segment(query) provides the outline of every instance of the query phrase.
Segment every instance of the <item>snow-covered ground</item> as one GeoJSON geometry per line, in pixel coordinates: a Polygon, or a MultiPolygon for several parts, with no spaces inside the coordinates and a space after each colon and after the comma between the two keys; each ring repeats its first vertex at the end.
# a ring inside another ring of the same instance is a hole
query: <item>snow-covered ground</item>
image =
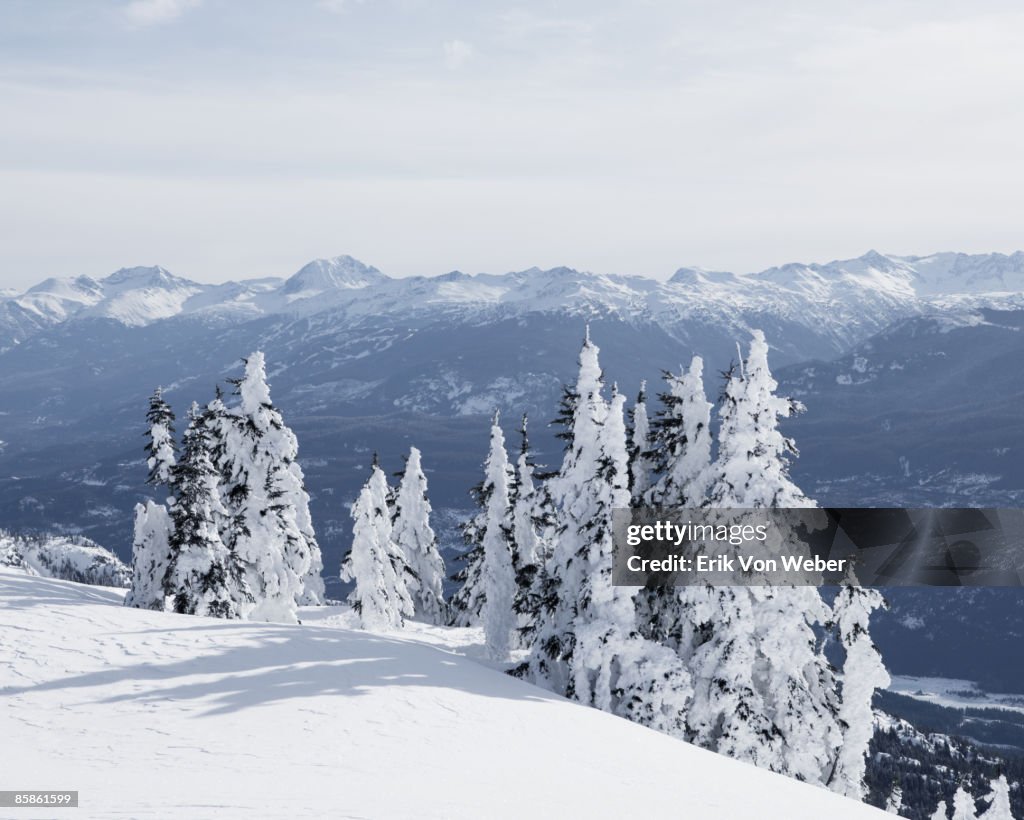
{"type": "Polygon", "coordinates": [[[817,788],[726,759],[620,719],[568,702],[472,660],[480,636],[472,630],[419,628],[389,636],[352,630],[343,608],[304,609],[304,626],[231,622],[122,608],[122,590],[79,585],[0,567],[0,789],[77,789],[84,817],[333,817],[337,818],[644,817],[816,820],[880,816],[876,810],[817,788]]]}
{"type": "Polygon", "coordinates": [[[904,676],[893,676],[889,690],[899,694],[945,707],[960,708],[968,707],[998,709],[1024,713],[1024,695],[992,693],[984,691],[974,681],[947,678],[904,676]]]}

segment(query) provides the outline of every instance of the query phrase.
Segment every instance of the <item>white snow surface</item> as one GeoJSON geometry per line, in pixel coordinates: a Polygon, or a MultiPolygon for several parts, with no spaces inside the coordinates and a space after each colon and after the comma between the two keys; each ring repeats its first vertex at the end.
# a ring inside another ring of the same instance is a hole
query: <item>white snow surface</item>
{"type": "Polygon", "coordinates": [[[642,817],[816,820],[882,816],[880,811],[824,790],[712,754],[616,717],[563,700],[469,658],[482,652],[480,631],[415,625],[402,633],[376,634],[351,629],[351,611],[329,607],[303,610],[303,626],[215,620],[121,607],[122,590],[83,586],[0,567],[0,770],[9,789],[78,789],[82,817],[483,818],[642,817]]]}

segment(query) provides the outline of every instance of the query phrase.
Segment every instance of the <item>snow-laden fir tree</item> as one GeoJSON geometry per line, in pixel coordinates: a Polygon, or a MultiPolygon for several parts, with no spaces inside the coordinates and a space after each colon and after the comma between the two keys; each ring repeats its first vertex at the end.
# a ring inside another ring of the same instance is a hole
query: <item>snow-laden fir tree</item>
{"type": "Polygon", "coordinates": [[[237,603],[248,598],[244,569],[237,556],[225,546],[220,537],[216,516],[224,513],[218,490],[218,475],[211,462],[209,444],[198,406],[193,405],[188,426],[184,434],[181,457],[170,474],[176,493],[175,503],[170,510],[173,526],[169,541],[169,558],[164,580],[164,590],[175,612],[225,618],[237,618],[245,616],[237,603]]]}
{"type": "Polygon", "coordinates": [[[348,599],[358,614],[364,629],[398,629],[415,610],[400,563],[396,560],[397,548],[391,540],[392,524],[387,500],[388,492],[386,478],[375,459],[370,478],[362,489],[351,512],[354,524],[352,545],[342,564],[341,580],[356,583],[348,599]]]}
{"type": "Polygon", "coordinates": [[[894,783],[893,787],[886,801],[885,812],[891,814],[896,815],[900,815],[903,807],[903,795],[902,790],[898,783],[894,783]]]}
{"type": "MultiPolygon", "coordinates": [[[[816,631],[827,623],[830,612],[814,586],[778,588],[767,585],[707,588],[707,612],[695,615],[694,623],[701,624],[698,641],[688,664],[695,678],[694,703],[688,718],[696,743],[809,782],[824,783],[830,775],[841,741],[834,674],[822,651],[816,631]]],[[[797,450],[778,430],[778,419],[792,414],[797,403],[775,396],[776,384],[767,365],[767,346],[762,332],[755,331],[748,358],[728,382],[722,406],[718,458],[712,468],[715,480],[710,493],[713,505],[737,510],[773,507],[803,507],[814,506],[789,478],[787,456],[797,450]]],[[[776,526],[764,546],[769,551],[792,553],[798,549],[776,526]]]]}
{"type": "Polygon", "coordinates": [[[930,820],[949,820],[948,809],[945,800],[940,800],[934,812],[931,816],[930,820]]]}
{"type": "Polygon", "coordinates": [[[567,444],[560,471],[549,480],[549,487],[559,518],[559,527],[552,553],[548,561],[539,603],[543,618],[532,645],[525,672],[536,684],[565,695],[571,684],[571,663],[575,642],[574,622],[577,612],[577,598],[589,568],[589,537],[587,523],[592,512],[593,499],[589,485],[595,479],[602,456],[600,433],[608,412],[607,404],[601,394],[603,384],[597,348],[591,341],[588,328],[579,356],[579,370],[575,388],[564,392],[561,422],[567,426],[560,436],[567,444]],[[572,413],[568,420],[563,416],[570,408],[572,413]]]}
{"type": "Polygon", "coordinates": [[[703,359],[695,355],[688,369],[682,367],[679,376],[668,372],[664,374],[668,389],[659,395],[663,406],[653,424],[654,445],[658,454],[657,481],[645,494],[646,503],[654,506],[673,507],[698,507],[703,506],[711,477],[710,467],[712,443],[710,427],[711,404],[706,398],[703,383],[703,359]]]}
{"type": "Polygon", "coordinates": [[[560,470],[550,483],[561,521],[556,541],[545,571],[540,623],[526,663],[519,671],[540,685],[593,706],[673,734],[680,734],[689,692],[689,679],[678,656],[670,649],[644,639],[636,630],[635,607],[629,589],[612,586],[612,513],[616,507],[629,507],[627,442],[623,414],[624,398],[615,394],[611,406],[603,399],[599,352],[587,333],[579,358],[579,374],[575,388],[567,450],[560,470]]]}
{"type": "Polygon", "coordinates": [[[513,607],[516,593],[512,538],[513,530],[510,478],[511,469],[508,460],[504,437],[496,411],[492,421],[489,453],[484,465],[485,474],[484,487],[487,494],[486,520],[482,543],[483,549],[482,576],[484,595],[483,622],[486,653],[491,660],[507,661],[512,631],[517,626],[513,607]]]}
{"type": "Polygon", "coordinates": [[[1011,810],[1010,797],[1010,788],[1005,776],[1001,774],[990,782],[991,792],[981,799],[988,804],[986,809],[979,816],[979,820],[1014,820],[1011,810]]]}
{"type": "Polygon", "coordinates": [[[513,507],[513,536],[518,562],[516,572],[517,593],[515,607],[518,617],[517,645],[528,646],[536,629],[546,562],[549,558],[557,522],[551,497],[544,477],[539,475],[531,453],[528,434],[528,418],[524,413],[520,427],[521,443],[519,456],[517,460],[513,507]]]}
{"type": "Polygon", "coordinates": [[[239,556],[245,567],[249,586],[255,597],[255,606],[249,617],[256,620],[295,622],[298,602],[323,601],[322,580],[316,577],[315,569],[319,562],[319,550],[312,527],[308,509],[309,500],[297,460],[297,440],[271,401],[263,354],[257,350],[246,360],[244,377],[234,381],[240,404],[226,411],[223,460],[218,466],[223,481],[225,505],[231,525],[227,535],[229,548],[239,556]]]}
{"type": "Polygon", "coordinates": [[[446,605],[443,594],[444,562],[438,550],[435,534],[430,523],[431,506],[427,494],[427,480],[422,468],[420,451],[412,446],[395,499],[394,523],[392,537],[415,574],[414,584],[410,588],[416,617],[434,624],[446,623],[446,605]]]}
{"type": "Polygon", "coordinates": [[[161,610],[165,609],[164,578],[167,569],[169,553],[169,540],[172,529],[172,523],[166,506],[147,499],[146,504],[137,504],[135,508],[132,569],[131,585],[124,599],[124,606],[146,609],[161,610]]]}
{"type": "Polygon", "coordinates": [[[732,374],[727,383],[721,410],[718,455],[713,467],[710,497],[713,506],[736,509],[747,507],[771,507],[794,508],[815,506],[789,478],[789,458],[799,454],[794,442],[782,434],[778,427],[778,419],[791,417],[805,409],[800,402],[775,395],[777,384],[768,367],[768,347],[763,331],[754,330],[748,356],[739,371],[732,374]]]}
{"type": "Polygon", "coordinates": [[[147,482],[154,486],[168,486],[171,478],[171,472],[176,462],[176,445],[174,437],[174,414],[163,397],[162,388],[157,388],[151,398],[146,418],[148,424],[146,449],[148,473],[147,482]]]}
{"type": "Polygon", "coordinates": [[[626,431],[624,421],[624,397],[614,392],[598,432],[597,463],[568,515],[568,526],[576,531],[579,558],[584,562],[581,588],[563,592],[575,597],[575,616],[572,626],[575,644],[569,660],[570,674],[567,694],[581,702],[670,734],[681,736],[691,690],[690,677],[678,655],[669,648],[643,638],[637,630],[635,605],[631,589],[612,584],[613,562],[612,534],[613,510],[628,508],[630,501],[626,431]]]}
{"type": "Polygon", "coordinates": [[[484,485],[482,481],[470,489],[469,493],[477,507],[477,511],[467,520],[460,524],[460,530],[465,549],[463,553],[455,558],[455,562],[461,565],[449,578],[459,585],[449,602],[449,624],[458,627],[480,626],[485,602],[485,598],[482,569],[484,555],[482,541],[485,530],[487,498],[484,494],[484,485]]]}
{"type": "MultiPolygon", "coordinates": [[[[449,604],[450,625],[464,627],[482,625],[486,599],[486,594],[483,569],[485,556],[484,541],[487,531],[490,495],[493,487],[485,472],[484,479],[469,491],[477,506],[477,512],[468,520],[462,524],[461,531],[466,550],[457,560],[463,565],[452,576],[452,580],[460,583],[449,604]]],[[[516,477],[509,464],[507,484],[511,491],[515,487],[516,477]]],[[[514,568],[517,560],[513,555],[514,568]]]]}
{"type": "MultiPolygon", "coordinates": [[[[168,559],[168,546],[172,523],[166,506],[149,500],[144,504],[137,504],[135,508],[131,584],[123,604],[130,607],[163,610],[165,602],[163,588],[168,559]]],[[[146,482],[155,487],[165,487],[173,499],[172,474],[177,458],[174,430],[174,414],[162,395],[162,389],[157,388],[150,400],[147,416],[146,447],[148,475],[146,482]]]]}
{"type": "MultiPolygon", "coordinates": [[[[689,368],[680,368],[680,375],[664,372],[667,389],[659,395],[662,405],[653,426],[652,444],[657,454],[654,470],[658,480],[645,494],[646,503],[655,506],[674,508],[699,507],[704,505],[711,475],[711,447],[710,416],[712,405],[706,398],[703,383],[703,359],[694,355],[689,368]]],[[[689,616],[702,606],[708,591],[697,586],[665,587],[656,585],[652,578],[652,584],[637,595],[638,619],[646,636],[680,650],[690,641],[694,626],[689,616]]]]}
{"type": "Polygon", "coordinates": [[[852,567],[833,604],[832,621],[839,642],[845,652],[842,674],[841,702],[838,715],[843,738],[829,784],[832,790],[858,800],[863,800],[866,792],[864,781],[869,743],[874,733],[874,718],[872,703],[875,691],[888,687],[890,679],[877,648],[870,638],[869,623],[872,611],[886,606],[884,600],[877,591],[860,587],[852,567]]]}
{"type": "Polygon", "coordinates": [[[970,793],[961,785],[954,795],[951,820],[977,820],[974,799],[970,793]]]}
{"type": "MultiPolygon", "coordinates": [[[[483,554],[482,537],[485,531],[483,512],[479,511],[461,526],[463,540],[467,548],[457,559],[462,565],[450,578],[460,585],[449,602],[449,624],[458,627],[467,627],[480,625],[485,601],[482,570],[483,566],[483,554]]],[[[483,500],[481,493],[481,484],[471,490],[471,494],[479,506],[483,500]]]]}
{"type": "Polygon", "coordinates": [[[650,424],[646,402],[646,381],[642,381],[636,401],[631,412],[630,477],[631,498],[634,504],[642,504],[646,493],[650,487],[651,476],[654,465],[651,456],[652,445],[650,424]]]}

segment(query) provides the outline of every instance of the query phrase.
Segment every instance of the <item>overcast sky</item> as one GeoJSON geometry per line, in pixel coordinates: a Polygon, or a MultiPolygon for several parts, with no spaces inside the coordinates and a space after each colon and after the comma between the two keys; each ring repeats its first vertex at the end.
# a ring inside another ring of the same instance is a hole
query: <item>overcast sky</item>
{"type": "Polygon", "coordinates": [[[520,3],[442,0],[4,0],[0,5],[0,287],[25,286],[50,275],[103,275],[123,265],[159,264],[202,281],[291,273],[310,258],[349,253],[393,275],[510,270],[564,264],[588,270],[666,276],[683,264],[746,272],[789,261],[825,261],[875,250],[894,253],[1013,251],[1024,245],[1024,13],[1018,2],[915,0],[689,2],[685,0],[577,0],[520,3]]]}

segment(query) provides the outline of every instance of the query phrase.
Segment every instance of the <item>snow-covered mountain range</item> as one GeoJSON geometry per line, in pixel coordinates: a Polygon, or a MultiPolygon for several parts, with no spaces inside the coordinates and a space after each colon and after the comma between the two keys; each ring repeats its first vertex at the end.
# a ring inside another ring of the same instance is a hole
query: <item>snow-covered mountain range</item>
{"type": "Polygon", "coordinates": [[[86,276],[48,279],[20,294],[0,294],[0,348],[19,343],[36,332],[75,318],[108,318],[134,327],[177,316],[196,315],[215,321],[236,322],[268,316],[304,317],[333,312],[348,319],[373,315],[453,314],[489,318],[537,313],[611,314],[624,318],[649,320],[669,330],[684,321],[709,317],[734,323],[746,315],[765,314],[811,328],[839,345],[866,336],[901,315],[951,303],[950,297],[1024,293],[1024,255],[939,253],[928,256],[888,256],[872,251],[860,257],[821,264],[789,264],[748,275],[681,267],[667,282],[637,276],[592,274],[563,267],[546,270],[536,268],[498,275],[451,273],[430,277],[392,278],[348,256],[312,261],[287,279],[265,278],[211,285],[176,276],[159,266],[124,268],[98,280],[86,276]]]}

